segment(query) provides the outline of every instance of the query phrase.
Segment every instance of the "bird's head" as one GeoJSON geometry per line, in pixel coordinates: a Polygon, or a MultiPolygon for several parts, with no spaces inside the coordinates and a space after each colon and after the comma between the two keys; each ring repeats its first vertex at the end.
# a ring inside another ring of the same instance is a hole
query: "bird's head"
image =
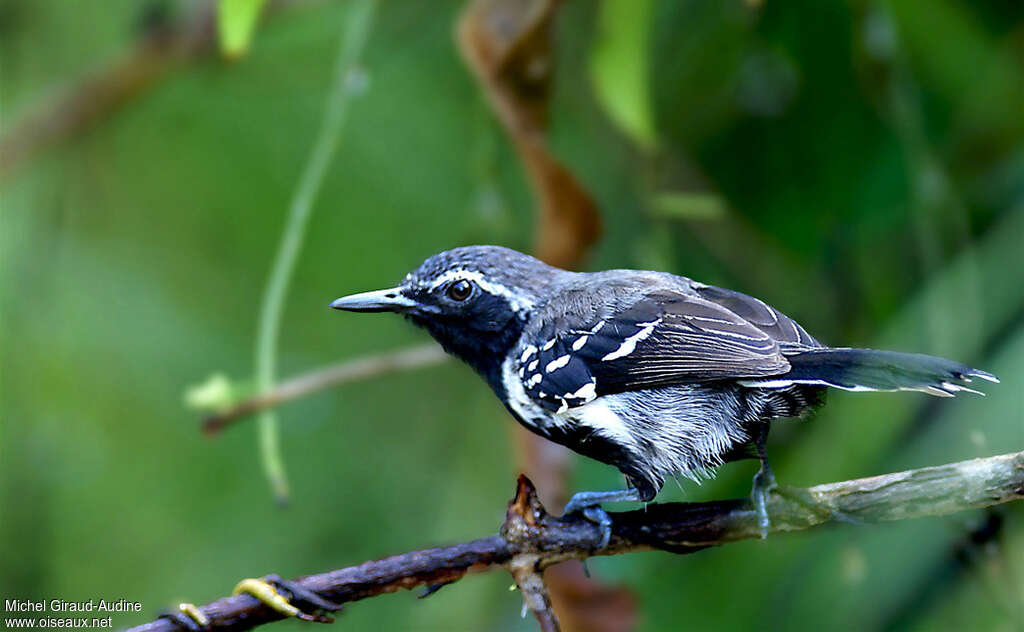
{"type": "Polygon", "coordinates": [[[430,257],[406,276],[400,285],[392,288],[350,295],[333,301],[331,307],[341,310],[363,312],[389,311],[402,314],[426,329],[449,352],[461,358],[490,379],[495,377],[506,354],[515,343],[533,309],[543,301],[551,284],[567,273],[514,250],[495,246],[469,246],[446,251],[430,257]]]}

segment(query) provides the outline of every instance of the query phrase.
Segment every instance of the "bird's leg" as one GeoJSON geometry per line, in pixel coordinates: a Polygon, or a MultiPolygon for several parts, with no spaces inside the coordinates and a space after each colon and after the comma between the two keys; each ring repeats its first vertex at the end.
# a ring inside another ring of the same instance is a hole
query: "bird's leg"
{"type": "Polygon", "coordinates": [[[598,525],[601,533],[601,539],[598,548],[604,548],[610,540],[612,522],[610,516],[600,506],[604,502],[640,501],[640,493],[636,488],[598,492],[580,492],[575,494],[564,507],[563,516],[580,511],[590,521],[598,525]]]}
{"type": "Polygon", "coordinates": [[[756,425],[754,440],[754,445],[760,464],[760,470],[754,475],[751,496],[753,505],[757,514],[759,531],[762,539],[766,538],[770,529],[771,523],[767,510],[768,495],[778,487],[772,470],[767,457],[766,446],[769,424],[765,422],[756,425]]]}
{"type": "Polygon", "coordinates": [[[767,510],[767,503],[770,492],[775,492],[782,496],[814,511],[828,515],[831,519],[852,524],[863,524],[857,518],[828,506],[790,488],[779,488],[772,470],[767,458],[766,447],[766,441],[769,428],[768,423],[761,423],[756,427],[754,439],[754,446],[761,465],[760,470],[754,475],[751,497],[754,508],[757,514],[759,531],[762,539],[766,538],[771,526],[771,522],[767,510]]]}

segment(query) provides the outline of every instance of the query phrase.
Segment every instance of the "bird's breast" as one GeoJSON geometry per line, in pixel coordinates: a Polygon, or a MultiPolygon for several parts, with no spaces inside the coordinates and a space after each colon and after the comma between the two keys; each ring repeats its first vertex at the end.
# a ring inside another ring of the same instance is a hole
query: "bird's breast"
{"type": "Polygon", "coordinates": [[[552,427],[558,427],[568,423],[566,419],[551,413],[540,406],[526,393],[524,386],[518,375],[517,366],[518,362],[515,354],[511,354],[502,364],[501,380],[504,391],[504,401],[512,413],[517,417],[518,421],[529,428],[544,434],[546,430],[552,427]]]}

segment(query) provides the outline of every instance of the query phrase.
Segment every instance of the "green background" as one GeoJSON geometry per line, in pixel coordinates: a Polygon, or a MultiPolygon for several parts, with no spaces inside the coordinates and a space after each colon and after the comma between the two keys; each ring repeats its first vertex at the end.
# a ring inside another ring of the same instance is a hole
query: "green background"
{"type": "MultiPolygon", "coordinates": [[[[225,594],[239,578],[274,572],[291,577],[495,532],[516,476],[509,417],[475,374],[455,363],[345,386],[281,408],[283,449],[294,494],[289,508],[275,506],[260,470],[253,422],[205,439],[182,394],[217,371],[245,381],[250,376],[259,303],[293,190],[316,135],[348,6],[343,2],[299,2],[263,20],[248,55],[230,64],[212,55],[180,65],[99,124],[0,176],[0,595],[6,597],[141,600],[142,614],[114,617],[118,627],[142,622],[179,599],[203,603],[225,594]]],[[[655,267],[755,294],[783,310],[825,343],[935,353],[998,373],[985,398],[932,399],[920,394],[832,394],[828,406],[810,422],[780,424],[769,445],[782,483],[807,485],[1024,449],[1024,5],[1013,1],[739,2],[566,2],[556,25],[557,58],[550,137],[553,148],[600,203],[607,230],[586,268],[655,267]]],[[[452,44],[459,3],[386,1],[378,8],[363,61],[369,89],[352,103],[338,155],[329,168],[287,301],[279,347],[281,376],[427,339],[396,317],[341,315],[325,307],[337,295],[390,285],[429,254],[469,242],[530,249],[534,203],[516,156],[452,44]]],[[[1024,629],[1024,506],[869,527],[842,526],[736,544],[683,557],[650,553],[592,560],[592,572],[630,587],[638,597],[642,630],[714,629],[1009,630],[1024,629]]],[[[174,21],[192,5],[162,0],[83,2],[0,0],[0,131],[7,133],[60,95],[71,80],[118,60],[139,37],[140,16],[158,9],[174,21]]],[[[532,630],[506,574],[473,576],[421,602],[407,592],[354,604],[334,626],[346,630],[532,630]]],[[[713,483],[668,485],[660,498],[697,500],[746,495],[756,464],[727,465],[713,483]]],[[[621,483],[614,469],[578,459],[571,489],[607,489],[621,483]]]]}

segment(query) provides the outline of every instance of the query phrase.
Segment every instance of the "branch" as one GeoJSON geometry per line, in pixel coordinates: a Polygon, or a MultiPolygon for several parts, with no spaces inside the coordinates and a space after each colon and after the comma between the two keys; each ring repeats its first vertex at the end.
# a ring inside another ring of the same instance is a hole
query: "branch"
{"type": "Polygon", "coordinates": [[[206,417],[202,424],[203,432],[212,435],[217,434],[226,427],[252,414],[305,396],[317,391],[347,383],[368,379],[402,371],[436,365],[449,358],[437,344],[426,344],[390,352],[365,356],[327,366],[298,376],[280,383],[270,389],[242,401],[228,409],[206,417]]]}
{"type": "MultiPolygon", "coordinates": [[[[760,537],[756,517],[747,500],[653,504],[643,509],[611,514],[613,537],[605,548],[596,548],[600,537],[597,526],[576,515],[560,519],[549,515],[541,505],[530,480],[520,477],[516,496],[510,504],[500,534],[451,546],[412,552],[296,580],[296,584],[339,604],[425,585],[429,593],[470,573],[502,567],[512,571],[521,587],[535,592],[526,595],[528,601],[547,598],[542,587],[529,583],[549,566],[568,560],[649,550],[660,550],[683,554],[736,541],[760,537]]],[[[772,532],[797,531],[828,523],[837,515],[863,524],[940,515],[1024,499],[1024,452],[1009,454],[802,489],[784,488],[768,504],[772,532]]],[[[248,595],[235,595],[204,606],[200,609],[210,620],[210,630],[246,630],[283,617],[248,595]]],[[[177,628],[170,620],[160,619],[131,629],[135,632],[171,632],[177,628]]],[[[543,604],[534,610],[539,616],[551,613],[543,604]]],[[[556,630],[553,618],[541,629],[556,630]]]]}
{"type": "MultiPolygon", "coordinates": [[[[44,100],[0,138],[0,181],[9,176],[15,168],[41,151],[85,133],[154,85],[172,70],[186,63],[207,57],[216,50],[215,2],[192,3],[192,11],[178,20],[163,15],[159,8],[147,10],[139,27],[144,31],[126,51],[105,66],[71,81],[58,91],[56,98],[44,100]]],[[[304,4],[306,0],[271,0],[266,8],[267,16],[275,14],[279,9],[293,5],[304,4]]]]}
{"type": "Polygon", "coordinates": [[[468,66],[478,80],[491,105],[516,149],[537,201],[538,218],[535,235],[535,256],[549,264],[569,269],[577,267],[601,234],[601,221],[596,202],[570,171],[553,154],[547,144],[546,133],[554,58],[552,31],[558,0],[476,0],[467,4],[459,17],[456,32],[457,44],[468,66]]]}

